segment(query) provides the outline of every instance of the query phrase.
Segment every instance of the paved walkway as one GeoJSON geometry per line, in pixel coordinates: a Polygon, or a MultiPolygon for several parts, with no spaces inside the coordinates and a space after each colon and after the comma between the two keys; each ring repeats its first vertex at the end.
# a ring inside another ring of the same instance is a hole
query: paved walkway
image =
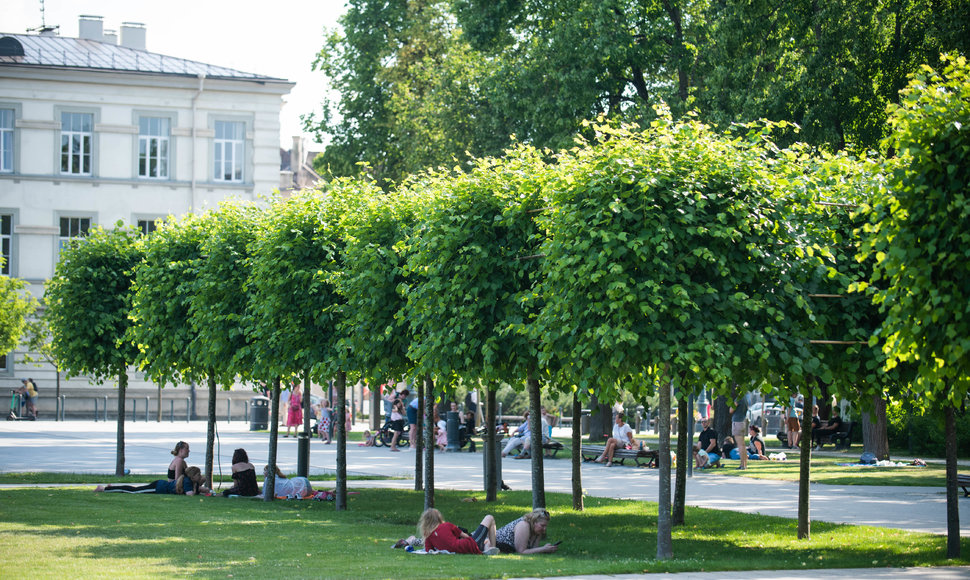
{"type": "MultiPolygon", "coordinates": [[[[116,423],[82,421],[40,422],[0,422],[0,472],[41,471],[91,473],[94,484],[98,474],[114,473],[115,462],[116,423]]],[[[946,534],[945,491],[939,487],[836,486],[812,484],[810,517],[815,521],[869,525],[940,534],[946,534]]],[[[732,477],[729,481],[710,472],[698,472],[687,482],[688,505],[793,518],[797,517],[797,483],[732,477]]],[[[190,464],[202,465],[206,438],[206,422],[126,423],[126,466],[134,473],[162,473],[167,466],[176,440],[186,440],[191,446],[190,464]]],[[[587,464],[581,466],[585,493],[594,496],[657,501],[659,479],[657,470],[587,464]]],[[[414,452],[391,453],[387,448],[370,448],[351,443],[347,451],[349,474],[390,476],[402,479],[352,481],[352,487],[413,489],[414,452]]],[[[246,422],[217,423],[215,472],[228,473],[233,450],[239,446],[247,450],[253,464],[265,465],[268,454],[268,434],[249,432],[246,422]]],[[[483,454],[437,453],[435,460],[435,484],[438,489],[483,489],[483,454]]],[[[970,568],[923,568],[901,569],[876,568],[863,572],[870,579],[970,578],[970,568]]],[[[709,580],[716,578],[738,579],[767,578],[817,580],[819,571],[779,571],[664,574],[665,578],[709,580]]],[[[571,493],[571,466],[568,459],[547,460],[544,465],[546,492],[571,493]]],[[[505,458],[502,478],[513,490],[531,488],[531,462],[505,458]]],[[[337,446],[311,441],[310,475],[334,472],[337,446]]],[[[296,471],[297,445],[295,438],[279,438],[278,463],[285,472],[296,471]]],[[[970,499],[960,501],[962,535],[970,537],[970,499]]],[[[858,579],[860,570],[824,570],[825,578],[858,579]]],[[[629,579],[633,575],[584,577],[629,579]]]]}

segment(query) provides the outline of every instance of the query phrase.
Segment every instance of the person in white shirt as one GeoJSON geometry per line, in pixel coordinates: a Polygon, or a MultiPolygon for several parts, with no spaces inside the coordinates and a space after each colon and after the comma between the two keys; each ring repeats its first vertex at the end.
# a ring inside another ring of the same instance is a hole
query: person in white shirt
{"type": "Polygon", "coordinates": [[[624,417],[623,413],[617,413],[613,430],[613,436],[608,439],[603,453],[595,461],[598,463],[606,462],[606,467],[611,467],[614,453],[617,448],[626,449],[634,449],[633,430],[629,425],[624,423],[624,417]]]}

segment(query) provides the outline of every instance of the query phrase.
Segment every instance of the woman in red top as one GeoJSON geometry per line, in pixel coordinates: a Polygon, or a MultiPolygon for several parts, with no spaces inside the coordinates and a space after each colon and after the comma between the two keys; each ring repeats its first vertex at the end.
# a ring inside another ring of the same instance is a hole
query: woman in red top
{"type": "Polygon", "coordinates": [[[434,508],[429,508],[422,515],[419,521],[418,530],[420,536],[424,538],[424,544],[425,550],[444,550],[455,553],[480,554],[492,555],[499,552],[495,544],[496,525],[493,516],[486,515],[476,530],[470,535],[464,532],[452,523],[444,521],[440,511],[434,508]]]}

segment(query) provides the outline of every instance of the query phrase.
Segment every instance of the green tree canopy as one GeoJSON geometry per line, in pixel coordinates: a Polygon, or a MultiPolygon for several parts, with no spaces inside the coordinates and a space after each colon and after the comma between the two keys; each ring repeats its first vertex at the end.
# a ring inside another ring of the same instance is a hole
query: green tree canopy
{"type": "Polygon", "coordinates": [[[0,353],[8,353],[17,347],[26,328],[27,322],[27,317],[33,313],[37,306],[36,301],[27,293],[25,281],[0,275],[0,329],[0,353]]]}
{"type": "Polygon", "coordinates": [[[52,279],[47,286],[46,295],[54,350],[68,375],[87,375],[99,383],[126,371],[127,366],[135,362],[138,350],[127,335],[131,327],[132,289],[135,267],[142,258],[142,248],[134,231],[119,222],[114,229],[95,228],[91,234],[63,248],[52,279]]]}

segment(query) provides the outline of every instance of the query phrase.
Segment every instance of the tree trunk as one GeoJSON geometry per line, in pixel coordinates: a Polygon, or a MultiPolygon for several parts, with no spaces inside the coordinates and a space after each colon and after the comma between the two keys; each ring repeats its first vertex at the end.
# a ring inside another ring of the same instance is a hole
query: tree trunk
{"type": "Polygon", "coordinates": [[[670,476],[671,472],[670,439],[671,386],[673,381],[660,384],[657,423],[659,434],[659,455],[658,459],[659,475],[657,546],[657,560],[672,559],[671,485],[670,476]]]}
{"type": "Polygon", "coordinates": [[[214,375],[210,370],[207,380],[208,393],[209,397],[207,408],[207,440],[206,445],[205,476],[208,488],[212,489],[212,477],[214,453],[215,437],[216,407],[216,399],[217,387],[214,375]]]}
{"type": "Polygon", "coordinates": [[[544,473],[543,469],[544,451],[542,445],[541,409],[540,388],[538,380],[534,377],[534,370],[530,367],[528,371],[527,385],[530,407],[529,423],[531,432],[531,456],[532,478],[532,499],[533,509],[546,507],[544,491],[544,473]]]}
{"type": "Polygon", "coordinates": [[[955,559],[960,557],[961,548],[960,544],[961,538],[959,519],[959,496],[957,486],[957,474],[958,470],[957,457],[957,439],[955,409],[951,404],[947,403],[944,411],[945,415],[945,443],[946,465],[947,525],[947,558],[955,559]]]}
{"type": "Polygon", "coordinates": [[[415,433],[410,433],[410,442],[415,454],[415,480],[414,491],[422,491],[424,488],[424,459],[423,455],[424,445],[424,440],[423,436],[425,395],[426,391],[430,392],[430,387],[426,388],[426,384],[430,384],[430,378],[416,379],[417,389],[418,409],[415,427],[415,433]]]}
{"type": "MultiPolygon", "coordinates": [[[[811,392],[807,392],[804,398],[805,403],[803,409],[801,428],[799,467],[798,515],[797,534],[798,539],[810,539],[810,480],[812,445],[812,415],[809,403],[811,399],[811,392]]],[[[739,448],[739,451],[743,453],[745,449],[739,448]]]]}
{"type": "Polygon", "coordinates": [[[128,379],[127,372],[127,368],[123,368],[119,373],[118,419],[117,424],[116,449],[116,476],[123,476],[125,469],[125,420],[126,394],[128,379]]]}
{"type": "Polygon", "coordinates": [[[424,471],[425,475],[424,498],[424,510],[435,507],[434,486],[434,454],[435,446],[433,426],[434,408],[434,387],[432,379],[427,376],[426,381],[425,400],[423,410],[423,430],[421,434],[424,440],[424,452],[425,456],[424,471]]]}
{"type": "Polygon", "coordinates": [[[348,510],[347,491],[347,451],[346,446],[347,442],[346,421],[346,372],[341,370],[336,373],[335,382],[337,394],[337,408],[334,414],[336,422],[335,431],[337,441],[336,474],[336,488],[335,511],[344,511],[348,510]]]}
{"type": "Polygon", "coordinates": [[[685,503],[687,472],[688,463],[692,460],[692,454],[688,447],[690,412],[687,398],[682,394],[678,399],[678,424],[677,461],[672,520],[672,526],[684,525],[685,521],[685,503]]]}
{"type": "Polygon", "coordinates": [[[275,497],[276,462],[277,454],[279,423],[277,419],[279,411],[280,387],[281,377],[274,377],[273,382],[270,415],[269,419],[270,431],[268,458],[268,471],[265,475],[263,494],[265,501],[273,501],[275,497]]]}
{"type": "Polygon", "coordinates": [[[572,437],[571,442],[572,446],[571,450],[572,470],[572,495],[573,509],[577,511],[584,511],[584,502],[582,486],[581,469],[582,460],[581,451],[582,438],[580,417],[582,410],[581,402],[579,398],[578,390],[573,393],[572,416],[572,437]]]}
{"type": "Polygon", "coordinates": [[[605,434],[611,432],[612,413],[609,406],[601,404],[595,394],[590,398],[590,414],[589,423],[590,431],[588,439],[590,443],[605,443],[607,437],[605,434]]]}
{"type": "Polygon", "coordinates": [[[713,408],[713,425],[718,434],[718,440],[720,445],[729,436],[731,436],[732,425],[730,408],[726,397],[722,395],[715,397],[713,408]]]}
{"type": "Polygon", "coordinates": [[[483,451],[486,456],[485,465],[486,501],[492,502],[497,501],[497,494],[501,484],[499,480],[497,466],[501,459],[495,434],[496,430],[497,389],[491,388],[486,390],[485,421],[486,430],[484,447],[483,451]]]}
{"type": "Polygon", "coordinates": [[[886,401],[881,393],[872,395],[873,412],[866,412],[862,414],[863,443],[863,451],[873,453],[877,460],[890,460],[886,412],[886,401]]]}

